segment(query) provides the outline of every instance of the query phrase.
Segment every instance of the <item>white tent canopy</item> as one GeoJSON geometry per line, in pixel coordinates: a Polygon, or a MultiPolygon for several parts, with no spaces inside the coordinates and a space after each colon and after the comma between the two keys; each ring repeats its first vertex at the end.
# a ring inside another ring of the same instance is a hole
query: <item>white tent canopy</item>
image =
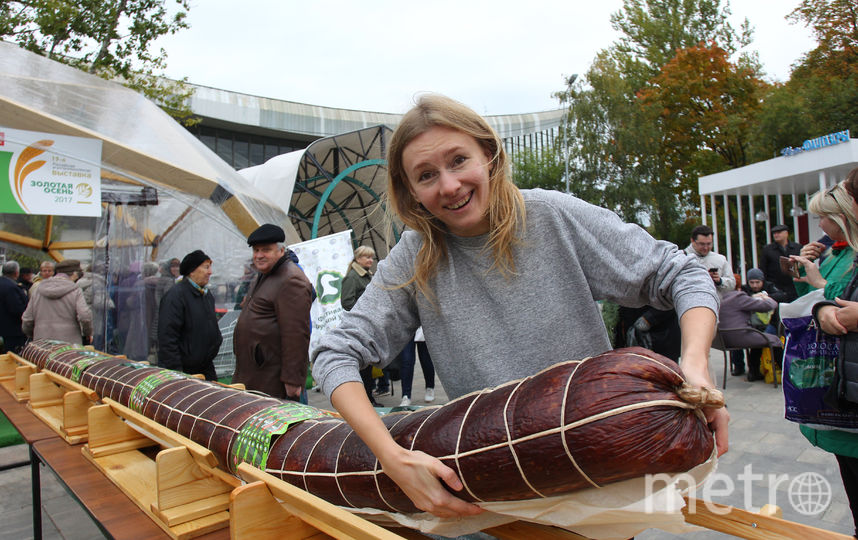
{"type": "Polygon", "coordinates": [[[108,178],[115,176],[124,181],[187,194],[211,201],[225,213],[243,235],[249,234],[260,222],[273,221],[289,228],[281,211],[266,202],[266,197],[244,181],[233,169],[156,105],[138,93],[115,83],[48,59],[8,43],[0,42],[0,75],[5,83],[0,86],[0,125],[18,129],[101,139],[103,143],[102,164],[108,178]]]}

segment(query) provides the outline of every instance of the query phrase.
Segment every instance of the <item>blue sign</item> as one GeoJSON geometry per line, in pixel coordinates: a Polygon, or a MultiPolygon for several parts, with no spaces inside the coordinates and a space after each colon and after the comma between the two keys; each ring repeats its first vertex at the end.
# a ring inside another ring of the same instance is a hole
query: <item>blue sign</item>
{"type": "Polygon", "coordinates": [[[850,134],[849,129],[833,133],[812,139],[805,140],[801,147],[787,147],[781,150],[782,156],[792,156],[807,151],[813,150],[850,141],[850,134]]]}

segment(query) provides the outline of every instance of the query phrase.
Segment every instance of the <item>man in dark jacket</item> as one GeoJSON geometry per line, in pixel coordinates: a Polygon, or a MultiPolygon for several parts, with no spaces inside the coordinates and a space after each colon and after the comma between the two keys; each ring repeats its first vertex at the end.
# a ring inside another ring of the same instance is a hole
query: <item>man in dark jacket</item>
{"type": "Polygon", "coordinates": [[[212,272],[211,267],[212,261],[203,251],[197,250],[185,256],[180,265],[180,272],[183,278],[166,292],[161,300],[158,318],[158,366],[181,371],[190,374],[203,374],[207,380],[217,380],[213,361],[223,341],[216,316],[214,298],[207,288],[212,272]]]}
{"type": "Polygon", "coordinates": [[[274,224],[263,224],[248,237],[248,244],[253,250],[253,263],[259,274],[254,278],[242,303],[242,309],[234,331],[234,350],[237,362],[232,383],[242,383],[249,389],[260,391],[275,397],[300,401],[302,395],[309,365],[310,307],[314,297],[312,285],[285,248],[285,232],[274,224]]]}
{"type": "Polygon", "coordinates": [[[787,302],[795,300],[797,296],[792,276],[782,273],[780,265],[780,257],[787,257],[800,254],[801,245],[789,240],[789,228],[783,224],[772,227],[773,242],[764,246],[762,252],[762,269],[766,280],[772,282],[778,289],[786,294],[787,302]]]}
{"type": "Polygon", "coordinates": [[[0,350],[18,353],[26,343],[26,337],[22,330],[22,316],[27,306],[28,299],[25,290],[16,282],[19,272],[19,264],[13,260],[4,264],[2,268],[2,277],[0,277],[0,335],[3,341],[3,346],[0,350]]]}

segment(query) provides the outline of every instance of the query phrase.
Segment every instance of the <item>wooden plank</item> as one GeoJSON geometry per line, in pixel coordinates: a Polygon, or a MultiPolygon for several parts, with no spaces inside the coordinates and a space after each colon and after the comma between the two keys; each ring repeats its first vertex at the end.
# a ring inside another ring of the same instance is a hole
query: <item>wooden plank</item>
{"type": "Polygon", "coordinates": [[[334,538],[325,534],[320,534],[319,530],[286,511],[274,498],[267,485],[261,481],[257,481],[235,489],[230,499],[230,538],[234,540],[247,539],[251,538],[255,540],[270,540],[284,539],[293,540],[334,538]]]}
{"type": "Polygon", "coordinates": [[[188,503],[163,510],[159,510],[153,505],[152,512],[160,519],[170,527],[229,510],[230,500],[230,492],[221,494],[193,501],[188,503]]]}
{"type": "Polygon", "coordinates": [[[94,404],[84,392],[78,391],[72,391],[65,394],[63,400],[63,408],[62,427],[63,431],[68,432],[85,433],[88,429],[88,411],[94,404]]]}
{"type": "Polygon", "coordinates": [[[99,397],[95,391],[72,380],[57,374],[50,371],[43,371],[44,374],[53,382],[59,386],[70,390],[83,392],[87,398],[93,401],[97,401],[99,397]]]}
{"type": "Polygon", "coordinates": [[[88,451],[93,458],[99,458],[122,453],[134,450],[151,447],[158,444],[144,437],[136,439],[101,445],[95,448],[89,447],[88,451]]]}
{"type": "Polygon", "coordinates": [[[35,408],[42,406],[50,406],[47,404],[55,404],[55,401],[62,405],[62,400],[65,390],[50,380],[46,372],[40,372],[30,375],[29,387],[30,395],[30,404],[35,408]]]}
{"type": "Polygon", "coordinates": [[[198,465],[185,447],[177,447],[160,451],[156,458],[157,472],[156,482],[157,490],[157,508],[162,511],[198,500],[230,492],[234,487],[212,476],[211,472],[204,470],[198,465]]]}
{"type": "Polygon", "coordinates": [[[14,359],[10,354],[7,353],[0,355],[0,379],[14,378],[15,371],[17,364],[14,359]]]}
{"type": "Polygon", "coordinates": [[[688,497],[683,512],[686,522],[716,531],[751,540],[776,540],[799,539],[828,540],[854,540],[852,536],[845,535],[821,529],[771,516],[759,514],[729,506],[688,497]]]}
{"type": "Polygon", "coordinates": [[[179,540],[193,538],[229,526],[229,513],[224,511],[173,526],[166,525],[151,509],[156,497],[156,465],[154,461],[138,451],[130,451],[97,458],[92,457],[88,452],[84,451],[84,455],[106,476],[142,510],[171,537],[179,540]]]}
{"type": "Polygon", "coordinates": [[[26,365],[20,365],[16,368],[15,375],[15,395],[18,401],[22,401],[29,400],[30,395],[29,378],[36,371],[35,367],[26,365]]]}
{"type": "Polygon", "coordinates": [[[402,539],[401,537],[377,525],[371,523],[314,495],[289,484],[245,463],[241,463],[238,468],[239,475],[249,482],[258,481],[265,483],[273,495],[280,500],[282,505],[288,513],[298,516],[305,522],[319,530],[337,538],[349,538],[367,540],[376,538],[384,540],[402,539]]]}
{"type": "Polygon", "coordinates": [[[132,441],[145,441],[145,446],[152,446],[151,442],[129,426],[117,416],[109,405],[98,405],[88,409],[89,440],[88,445],[90,451],[96,453],[102,447],[132,441]]]}
{"type": "Polygon", "coordinates": [[[184,446],[195,458],[212,467],[216,467],[218,463],[217,459],[210,450],[195,442],[175,432],[128,408],[109,398],[104,398],[104,403],[110,406],[114,413],[124,418],[129,422],[140,428],[148,434],[155,436],[168,443],[164,446],[184,446]]]}

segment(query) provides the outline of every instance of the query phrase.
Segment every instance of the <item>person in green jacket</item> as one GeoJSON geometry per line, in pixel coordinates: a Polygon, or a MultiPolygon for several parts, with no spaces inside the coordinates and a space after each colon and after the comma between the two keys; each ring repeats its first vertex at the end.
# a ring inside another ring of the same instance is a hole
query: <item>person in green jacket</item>
{"type": "MultiPolygon", "coordinates": [[[[824,246],[818,242],[813,242],[803,247],[800,256],[791,257],[800,262],[805,272],[805,276],[797,280],[796,288],[800,296],[816,289],[824,288],[824,295],[827,300],[833,300],[841,296],[855,273],[854,262],[858,245],[858,220],[854,211],[853,200],[842,181],[829,189],[815,194],[809,204],[809,210],[820,217],[820,227],[835,243],[823,253],[824,246]],[[817,266],[814,260],[821,257],[823,261],[817,266]]],[[[800,425],[800,431],[811,444],[836,455],[841,474],[850,504],[856,529],[855,533],[858,538],[858,460],[858,433],[849,432],[836,429],[822,430],[800,425]]],[[[858,178],[858,168],[848,176],[858,178]]]]}
{"type": "Polygon", "coordinates": [[[800,255],[790,257],[801,264],[802,276],[794,281],[798,295],[802,296],[816,289],[824,289],[825,298],[831,300],[841,295],[852,276],[853,266],[856,251],[852,246],[858,246],[858,220],[853,211],[850,197],[844,186],[840,183],[825,191],[817,192],[810,201],[809,210],[820,217],[819,227],[835,242],[828,250],[821,242],[811,242],[802,247],[800,255]]]}

